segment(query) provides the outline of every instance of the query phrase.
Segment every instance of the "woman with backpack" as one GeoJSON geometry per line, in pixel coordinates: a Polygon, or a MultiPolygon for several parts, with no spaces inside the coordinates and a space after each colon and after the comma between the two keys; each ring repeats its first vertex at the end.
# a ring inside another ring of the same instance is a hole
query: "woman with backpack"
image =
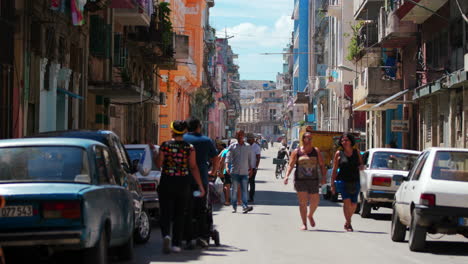
{"type": "Polygon", "coordinates": [[[302,137],[303,144],[293,151],[290,158],[290,163],[284,181],[284,185],[288,184],[288,178],[293,168],[296,168],[294,178],[294,186],[298,196],[300,213],[302,221],[302,225],[299,230],[307,230],[307,218],[308,218],[311,226],[315,227],[315,222],[313,215],[318,206],[320,200],[319,193],[319,184],[326,184],[326,171],[320,150],[312,145],[312,134],[309,132],[305,132],[302,137]],[[309,212],[307,212],[307,206],[309,203],[309,212]]]}

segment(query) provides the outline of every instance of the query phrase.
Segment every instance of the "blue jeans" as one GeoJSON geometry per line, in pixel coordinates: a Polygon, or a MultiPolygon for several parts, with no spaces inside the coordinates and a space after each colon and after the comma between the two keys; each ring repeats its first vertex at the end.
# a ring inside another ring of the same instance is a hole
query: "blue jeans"
{"type": "Polygon", "coordinates": [[[242,207],[245,208],[249,205],[247,204],[248,200],[248,189],[247,191],[248,185],[248,176],[246,175],[232,174],[231,197],[231,203],[232,205],[236,210],[237,206],[237,197],[238,185],[240,184],[241,189],[242,207]]]}

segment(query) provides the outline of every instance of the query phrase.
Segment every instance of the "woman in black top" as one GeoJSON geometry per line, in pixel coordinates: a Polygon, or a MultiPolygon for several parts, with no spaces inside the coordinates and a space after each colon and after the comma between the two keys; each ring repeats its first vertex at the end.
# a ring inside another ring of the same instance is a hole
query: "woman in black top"
{"type": "Polygon", "coordinates": [[[334,158],[331,184],[333,194],[337,191],[341,194],[343,202],[343,210],[346,221],[344,228],[348,231],[353,231],[351,223],[351,219],[356,209],[357,205],[358,196],[360,189],[360,169],[362,169],[362,159],[358,150],[353,148],[355,144],[355,140],[353,135],[349,133],[344,133],[339,140],[339,144],[343,149],[336,152],[334,158]]]}
{"type": "Polygon", "coordinates": [[[163,241],[163,253],[177,252],[181,251],[180,245],[183,233],[184,214],[187,205],[190,193],[189,189],[192,181],[192,176],[199,187],[200,192],[197,196],[203,196],[205,192],[200,176],[196,161],[195,151],[193,146],[183,140],[183,135],[186,131],[187,125],[185,121],[175,121],[171,123],[172,139],[161,144],[156,162],[156,166],[161,169],[161,178],[158,190],[160,205],[160,222],[163,241]],[[171,222],[173,222],[172,227],[172,239],[170,235],[171,222]]]}

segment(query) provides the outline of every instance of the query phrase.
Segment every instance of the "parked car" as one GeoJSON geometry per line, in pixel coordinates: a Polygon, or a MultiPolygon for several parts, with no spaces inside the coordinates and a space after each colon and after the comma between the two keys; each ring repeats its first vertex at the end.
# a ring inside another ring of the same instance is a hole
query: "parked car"
{"type": "Polygon", "coordinates": [[[154,162],[154,155],[156,155],[159,150],[159,146],[155,145],[154,148],[157,151],[154,154],[149,145],[145,144],[127,144],[125,147],[133,163],[137,163],[138,171],[136,174],[142,190],[143,196],[143,206],[145,211],[149,213],[149,215],[155,219],[159,219],[159,199],[157,191],[157,188],[159,185],[161,174],[160,170],[156,166],[154,162]]]}
{"type": "Polygon", "coordinates": [[[123,259],[130,260],[133,256],[133,235],[134,223],[133,200],[132,193],[117,183],[117,176],[112,169],[111,152],[105,145],[93,140],[54,138],[31,138],[26,139],[0,140],[0,192],[6,200],[6,206],[0,210],[0,244],[4,247],[14,246],[18,247],[47,247],[51,250],[82,250],[84,257],[84,263],[107,263],[108,248],[117,248],[116,252],[123,259]]]}
{"type": "Polygon", "coordinates": [[[105,145],[109,148],[110,156],[114,175],[118,184],[127,188],[132,194],[134,202],[135,224],[134,236],[135,243],[145,243],[149,240],[151,233],[151,229],[150,220],[147,212],[143,208],[143,194],[136,175],[137,169],[133,167],[128,154],[118,136],[114,132],[105,130],[89,131],[91,130],[69,130],[65,131],[59,131],[39,133],[34,137],[50,137],[73,138],[78,138],[95,140],[105,145]]]}
{"type": "Polygon", "coordinates": [[[360,172],[360,177],[361,189],[359,199],[359,213],[363,218],[367,218],[371,216],[371,210],[381,207],[391,208],[394,200],[395,193],[399,186],[396,182],[392,180],[393,175],[404,175],[406,176],[420,153],[419,151],[390,148],[373,148],[365,152],[362,157],[366,168],[360,172]]]}
{"type": "Polygon", "coordinates": [[[460,234],[468,238],[468,149],[441,148],[431,148],[426,150],[421,154],[407,177],[403,175],[396,175],[392,178],[397,182],[402,184],[396,193],[393,209],[391,232],[391,240],[401,242],[405,239],[407,226],[409,229],[409,247],[411,251],[421,251],[425,249],[426,234],[460,234]]]}
{"type": "Polygon", "coordinates": [[[289,155],[291,155],[292,152],[298,147],[299,147],[300,142],[297,138],[296,140],[292,140],[290,144],[288,146],[289,155]]]}

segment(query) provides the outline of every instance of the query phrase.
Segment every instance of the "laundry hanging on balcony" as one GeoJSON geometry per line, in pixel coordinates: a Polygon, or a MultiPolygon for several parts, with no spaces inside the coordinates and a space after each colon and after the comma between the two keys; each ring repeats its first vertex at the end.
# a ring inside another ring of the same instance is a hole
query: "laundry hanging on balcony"
{"type": "Polygon", "coordinates": [[[86,0],[70,0],[71,2],[71,9],[72,19],[73,25],[78,26],[80,26],[84,24],[84,14],[83,16],[84,11],[84,7],[86,3],[86,0]]]}

